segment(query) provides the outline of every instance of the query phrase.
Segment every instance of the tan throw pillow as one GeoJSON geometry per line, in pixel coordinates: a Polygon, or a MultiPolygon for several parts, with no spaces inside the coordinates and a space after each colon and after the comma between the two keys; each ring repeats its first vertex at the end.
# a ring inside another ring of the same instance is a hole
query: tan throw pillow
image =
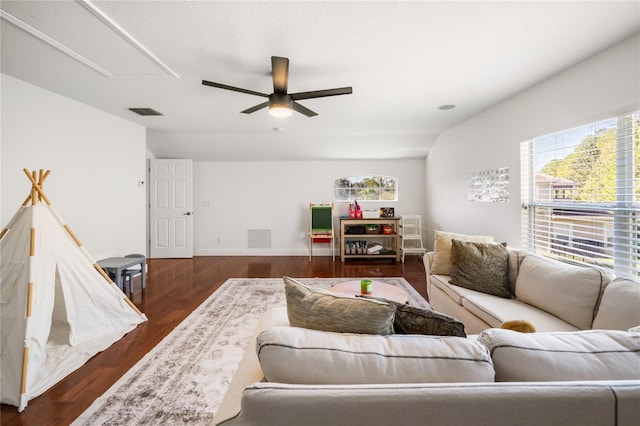
{"type": "Polygon", "coordinates": [[[375,334],[387,335],[393,333],[393,326],[396,308],[394,305],[377,300],[361,298],[357,298],[353,296],[341,295],[320,289],[311,288],[285,275],[284,280],[288,317],[291,326],[317,330],[344,333],[375,334]]]}
{"type": "Polygon", "coordinates": [[[463,242],[453,239],[452,244],[452,264],[450,284],[504,298],[510,298],[511,294],[508,276],[508,259],[509,255],[506,248],[507,243],[494,244],[486,243],[463,242]]]}
{"type": "Polygon", "coordinates": [[[431,266],[431,273],[439,275],[450,275],[452,263],[451,262],[451,254],[452,240],[455,239],[461,241],[484,243],[490,243],[494,242],[493,236],[478,236],[438,231],[434,231],[434,258],[433,263],[431,266]]]}

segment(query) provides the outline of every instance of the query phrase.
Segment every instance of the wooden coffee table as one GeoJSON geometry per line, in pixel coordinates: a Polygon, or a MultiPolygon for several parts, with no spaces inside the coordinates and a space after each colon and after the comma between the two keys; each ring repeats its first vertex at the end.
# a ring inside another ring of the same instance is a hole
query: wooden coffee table
{"type": "MultiPolygon", "coordinates": [[[[408,295],[404,289],[378,281],[372,280],[372,291],[365,296],[370,296],[383,298],[395,301],[401,303],[406,303],[408,300],[408,295]]],[[[336,284],[330,288],[330,291],[337,293],[349,295],[357,295],[361,294],[360,280],[355,280],[351,281],[347,281],[336,284]]]]}

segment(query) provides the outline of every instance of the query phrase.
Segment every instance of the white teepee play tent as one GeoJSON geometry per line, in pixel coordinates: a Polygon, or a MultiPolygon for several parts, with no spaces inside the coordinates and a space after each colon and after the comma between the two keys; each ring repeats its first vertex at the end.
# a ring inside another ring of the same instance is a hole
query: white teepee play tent
{"type": "Polygon", "coordinates": [[[57,213],[42,190],[42,185],[49,173],[25,171],[32,183],[31,193],[0,235],[0,259],[1,370],[0,375],[1,402],[17,406],[21,412],[30,400],[41,394],[82,365],[91,357],[108,347],[147,319],[114,283],[93,259],[57,213]]]}

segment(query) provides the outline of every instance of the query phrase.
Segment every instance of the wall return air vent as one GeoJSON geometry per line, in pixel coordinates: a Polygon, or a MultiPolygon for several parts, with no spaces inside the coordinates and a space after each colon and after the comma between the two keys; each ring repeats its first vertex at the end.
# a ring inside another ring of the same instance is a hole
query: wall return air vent
{"type": "Polygon", "coordinates": [[[247,247],[250,249],[267,249],[271,248],[271,229],[265,229],[255,230],[249,229],[247,232],[247,247]]]}

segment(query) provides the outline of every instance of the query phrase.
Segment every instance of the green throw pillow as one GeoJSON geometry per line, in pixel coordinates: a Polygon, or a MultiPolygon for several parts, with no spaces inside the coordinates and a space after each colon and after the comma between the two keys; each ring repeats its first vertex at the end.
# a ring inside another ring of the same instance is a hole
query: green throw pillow
{"type": "Polygon", "coordinates": [[[285,275],[284,282],[289,322],[291,326],[326,331],[345,333],[372,334],[379,334],[384,335],[393,334],[393,326],[396,307],[392,304],[376,300],[359,298],[351,296],[335,294],[325,290],[312,288],[285,275]]]}
{"type": "Polygon", "coordinates": [[[511,294],[508,276],[508,252],[506,248],[507,243],[483,243],[465,242],[453,239],[451,252],[452,264],[450,284],[505,298],[511,298],[511,294]]]}

